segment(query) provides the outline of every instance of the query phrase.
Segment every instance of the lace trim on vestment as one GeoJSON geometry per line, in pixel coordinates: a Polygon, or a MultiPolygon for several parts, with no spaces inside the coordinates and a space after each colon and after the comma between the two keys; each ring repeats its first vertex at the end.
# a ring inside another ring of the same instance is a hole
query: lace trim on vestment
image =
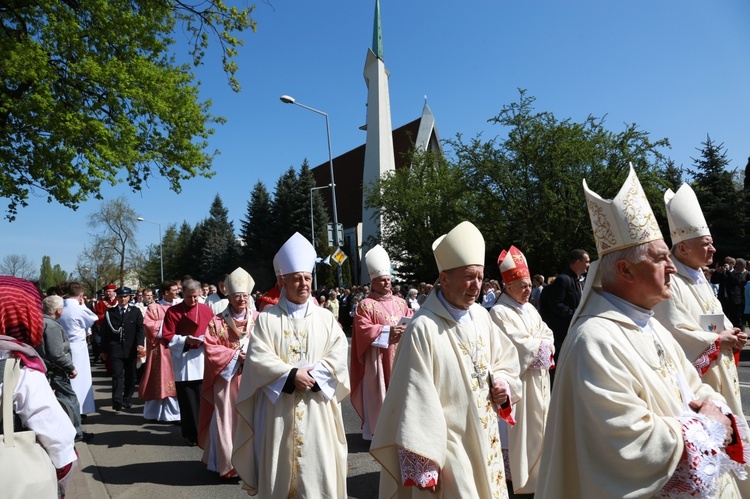
{"type": "Polygon", "coordinates": [[[435,462],[425,457],[398,447],[398,453],[401,472],[402,484],[405,486],[419,486],[424,488],[437,485],[438,480],[439,468],[435,462]]]}
{"type": "Polygon", "coordinates": [[[533,361],[529,366],[529,369],[536,370],[545,370],[553,369],[555,366],[552,350],[552,343],[548,340],[542,340],[539,348],[533,361]]]}
{"type": "Polygon", "coordinates": [[[721,475],[730,470],[729,458],[722,448],[727,432],[722,425],[701,415],[691,415],[678,418],[681,423],[684,441],[684,449],[682,457],[674,473],[656,497],[665,498],[691,497],[698,498],[710,498],[715,497],[720,481],[721,475]]]}
{"type": "Polygon", "coordinates": [[[712,362],[718,359],[720,355],[720,338],[716,338],[718,339],[712,344],[692,363],[698,372],[700,376],[703,376],[708,370],[712,362]]]}

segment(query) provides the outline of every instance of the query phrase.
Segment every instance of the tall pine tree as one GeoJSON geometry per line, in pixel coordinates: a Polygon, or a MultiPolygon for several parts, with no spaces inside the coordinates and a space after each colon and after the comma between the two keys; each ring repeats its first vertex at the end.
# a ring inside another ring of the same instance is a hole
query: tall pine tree
{"type": "Polygon", "coordinates": [[[670,159],[666,159],[666,164],[664,170],[663,177],[667,187],[675,191],[682,185],[683,181],[683,168],[676,166],[674,160],[670,159]]]}
{"type": "Polygon", "coordinates": [[[217,193],[209,211],[209,217],[202,222],[196,230],[202,248],[196,253],[200,255],[199,269],[198,275],[190,274],[194,277],[206,282],[215,282],[222,274],[232,272],[239,264],[239,245],[236,241],[233,224],[228,217],[228,212],[217,193]]]}
{"type": "Polygon", "coordinates": [[[278,248],[274,246],[275,242],[276,222],[273,216],[271,196],[263,183],[258,181],[254,187],[247,205],[247,211],[246,218],[242,222],[240,233],[246,244],[242,249],[242,265],[254,278],[257,290],[264,292],[268,291],[275,283],[275,277],[271,261],[278,248]]]}
{"type": "Polygon", "coordinates": [[[700,152],[699,158],[692,158],[695,168],[689,171],[694,179],[693,186],[710,229],[717,252],[715,261],[720,261],[726,256],[741,256],[746,253],[745,220],[746,213],[743,193],[739,185],[734,182],[734,171],[728,171],[729,161],[722,143],[718,145],[707,135],[707,140],[700,145],[704,147],[696,149],[700,152]]]}
{"type": "Polygon", "coordinates": [[[57,285],[68,280],[69,278],[68,273],[61,268],[59,264],[52,266],[50,257],[46,255],[42,257],[42,263],[40,269],[39,285],[43,291],[49,288],[57,285]]]}

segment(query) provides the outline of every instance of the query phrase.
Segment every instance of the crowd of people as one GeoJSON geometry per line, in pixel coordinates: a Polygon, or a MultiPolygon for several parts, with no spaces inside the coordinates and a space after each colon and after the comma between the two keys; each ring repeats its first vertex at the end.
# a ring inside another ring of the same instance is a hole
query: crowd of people
{"type": "Polygon", "coordinates": [[[370,280],[367,286],[312,290],[312,275],[317,255],[309,241],[296,232],[279,250],[272,262],[278,283],[272,291],[260,295],[250,274],[240,267],[211,285],[190,279],[163,282],[158,290],[106,286],[99,301],[88,301],[79,282],[66,283],[43,298],[28,281],[0,276],[0,338],[0,360],[17,359],[24,375],[14,390],[14,411],[48,451],[63,490],[75,466],[74,442],[93,438],[82,430],[82,418],[94,411],[88,340],[95,360],[103,359],[112,377],[111,407],[115,412],[131,407],[136,388],[147,420],[178,422],[187,444],[201,447],[206,468],[225,478],[239,477],[243,490],[258,497],[347,497],[347,444],[341,405],[348,398],[362,422],[362,438],[370,442],[370,452],[381,467],[379,497],[599,497],[749,497],[750,434],[741,404],[737,372],[738,355],[747,340],[748,273],[743,259],[727,259],[710,273],[715,248],[696,196],[688,185],[664,194],[672,247],[668,247],[632,168],[617,197],[608,201],[583,185],[596,243],[597,261],[582,249],[571,250],[566,268],[548,283],[532,270],[521,249],[511,245],[496,258],[503,284],[485,278],[485,242],[480,230],[466,220],[431,244],[439,274],[435,284],[396,285],[388,252],[377,244],[363,256],[370,280]]]}

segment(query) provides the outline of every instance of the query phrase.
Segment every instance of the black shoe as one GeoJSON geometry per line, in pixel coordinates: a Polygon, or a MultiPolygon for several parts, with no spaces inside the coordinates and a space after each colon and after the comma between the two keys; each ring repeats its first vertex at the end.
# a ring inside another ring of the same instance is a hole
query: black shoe
{"type": "Polygon", "coordinates": [[[94,435],[93,433],[85,432],[83,432],[82,436],[78,437],[78,435],[75,439],[76,442],[82,442],[87,443],[91,441],[93,439],[94,435]]]}
{"type": "Polygon", "coordinates": [[[112,407],[113,410],[116,411],[121,411],[123,407],[121,404],[113,404],[112,407]]]}
{"type": "Polygon", "coordinates": [[[131,408],[132,406],[133,405],[129,402],[123,402],[122,406],[127,409],[131,408]]]}
{"type": "Polygon", "coordinates": [[[188,444],[190,447],[194,447],[197,446],[197,440],[192,438],[188,438],[188,444]]]}

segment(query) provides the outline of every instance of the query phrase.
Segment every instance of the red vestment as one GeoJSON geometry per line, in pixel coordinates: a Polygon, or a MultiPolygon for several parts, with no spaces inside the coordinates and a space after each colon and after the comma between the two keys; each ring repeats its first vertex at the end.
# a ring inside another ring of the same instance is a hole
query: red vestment
{"type": "MultiPolygon", "coordinates": [[[[211,471],[215,471],[224,477],[232,476],[234,471],[231,461],[233,439],[237,424],[238,415],[235,406],[241,378],[241,365],[229,382],[220,374],[229,365],[238,349],[242,348],[240,339],[249,338],[259,312],[249,311],[244,321],[235,321],[231,316],[230,307],[213,318],[204,337],[204,375],[202,387],[198,431],[198,444],[204,451],[202,460],[211,471]],[[215,441],[211,441],[211,418],[215,419],[215,441]],[[215,454],[215,459],[211,459],[209,454],[215,454]]],[[[246,349],[246,339],[243,345],[246,349]]]]}
{"type": "Polygon", "coordinates": [[[158,336],[167,310],[170,306],[157,303],[152,303],[147,309],[144,315],[144,324],[147,350],[144,371],[139,387],[139,396],[142,401],[155,400],[160,400],[170,397],[176,397],[176,391],[171,356],[168,346],[169,341],[158,336]]]}
{"type": "Polygon", "coordinates": [[[387,349],[370,345],[381,333],[384,326],[396,326],[402,317],[411,317],[413,313],[404,300],[391,294],[383,295],[373,292],[359,303],[353,322],[350,369],[351,402],[363,422],[368,421],[370,430],[373,431],[389,384],[397,344],[390,344],[387,349]]]}
{"type": "Polygon", "coordinates": [[[169,343],[175,334],[185,336],[202,337],[205,333],[208,325],[214,315],[210,307],[206,305],[198,303],[193,308],[187,308],[183,302],[167,308],[165,315],[162,332],[163,338],[169,343]]]}

